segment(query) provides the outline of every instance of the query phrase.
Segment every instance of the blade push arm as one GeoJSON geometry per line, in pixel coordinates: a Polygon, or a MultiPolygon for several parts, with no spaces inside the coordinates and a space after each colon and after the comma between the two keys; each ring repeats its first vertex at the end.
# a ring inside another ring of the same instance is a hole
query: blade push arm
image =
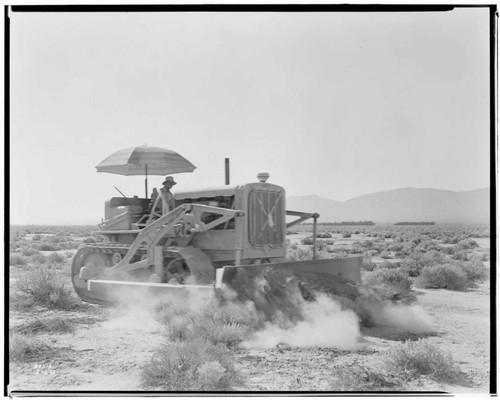
{"type": "Polygon", "coordinates": [[[142,229],[132,244],[131,248],[120,262],[106,271],[109,277],[124,272],[146,267],[155,264],[155,257],[154,248],[164,237],[182,237],[190,239],[194,233],[201,232],[205,232],[237,216],[243,215],[242,211],[197,204],[183,204],[176,208],[142,229]],[[131,261],[138,251],[141,246],[146,246],[147,250],[147,258],[142,260],[131,263],[131,261]],[[210,214],[219,215],[216,219],[208,223],[202,222],[203,214],[210,214]]]}

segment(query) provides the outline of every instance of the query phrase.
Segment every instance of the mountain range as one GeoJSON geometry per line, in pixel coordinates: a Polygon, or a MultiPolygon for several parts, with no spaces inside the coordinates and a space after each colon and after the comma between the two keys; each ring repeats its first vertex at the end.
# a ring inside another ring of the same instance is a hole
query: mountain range
{"type": "Polygon", "coordinates": [[[413,222],[458,223],[490,223],[490,188],[485,188],[468,191],[456,191],[422,188],[401,188],[397,190],[378,192],[357,197],[341,202],[327,199],[314,195],[287,197],[286,210],[310,212],[316,212],[320,214],[319,222],[364,221],[368,220],[378,223],[413,222]]]}

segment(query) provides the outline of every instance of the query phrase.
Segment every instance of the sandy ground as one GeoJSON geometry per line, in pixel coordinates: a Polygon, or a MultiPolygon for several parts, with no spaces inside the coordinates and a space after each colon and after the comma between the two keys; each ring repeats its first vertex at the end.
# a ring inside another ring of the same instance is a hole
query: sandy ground
{"type": "MultiPolygon", "coordinates": [[[[55,349],[54,353],[45,358],[26,363],[10,362],[10,391],[141,391],[140,377],[142,365],[149,360],[158,344],[165,340],[160,326],[148,315],[132,315],[110,308],[91,306],[87,310],[75,312],[48,311],[41,308],[21,312],[15,311],[11,313],[10,324],[11,328],[31,319],[64,316],[77,322],[75,333],[53,335],[41,334],[36,337],[55,349]]],[[[247,376],[247,385],[239,389],[247,391],[333,391],[330,380],[334,367],[340,365],[376,366],[387,349],[395,342],[410,338],[415,339],[415,335],[395,334],[379,329],[365,329],[356,349],[342,351],[331,348],[290,347],[284,344],[270,349],[244,348],[236,349],[236,359],[242,372],[247,376]]],[[[418,302],[431,318],[437,333],[425,338],[443,350],[451,352],[463,372],[471,375],[473,382],[462,386],[451,386],[423,380],[418,386],[406,388],[415,391],[443,391],[455,393],[487,393],[489,389],[489,363],[490,357],[489,336],[489,285],[485,284],[468,292],[456,292],[444,290],[418,290],[418,302]]]]}
{"type": "MultiPolygon", "coordinates": [[[[37,334],[36,338],[54,349],[51,353],[29,362],[9,362],[9,391],[46,391],[50,392],[69,391],[95,391],[105,393],[111,391],[142,391],[141,382],[142,366],[150,359],[158,345],[166,339],[162,332],[162,327],[148,314],[129,313],[109,307],[89,305],[79,310],[66,312],[49,310],[43,308],[11,309],[9,319],[9,329],[37,319],[62,317],[74,322],[75,332],[63,334],[37,334]]],[[[361,366],[377,368],[384,357],[384,353],[394,344],[409,339],[418,339],[418,335],[393,332],[378,328],[365,328],[355,348],[350,350],[342,350],[326,347],[294,347],[284,344],[270,348],[238,348],[235,352],[235,358],[246,380],[246,386],[237,389],[250,392],[271,391],[333,391],[331,377],[338,366],[361,366]]],[[[410,391],[441,391],[455,393],[489,393],[490,343],[490,293],[489,282],[466,292],[457,292],[445,290],[416,290],[418,304],[430,319],[435,331],[432,335],[420,335],[440,349],[451,353],[462,371],[471,377],[472,383],[464,381],[463,385],[452,386],[424,379],[404,389],[410,391]]],[[[10,291],[15,293],[15,280],[22,267],[11,267],[10,291]]],[[[334,239],[336,244],[350,246],[353,241],[363,239],[357,235],[345,241],[338,234],[334,239]]],[[[292,235],[295,243],[306,235],[292,235]]]]}
{"type": "MultiPolygon", "coordinates": [[[[418,302],[431,317],[436,333],[431,335],[420,335],[441,350],[450,352],[459,365],[461,370],[472,377],[472,384],[466,383],[462,386],[441,384],[424,379],[419,385],[407,386],[408,391],[441,391],[455,393],[487,393],[489,389],[490,336],[489,301],[489,287],[485,284],[477,289],[464,293],[442,290],[419,290],[418,302]]],[[[330,382],[334,366],[360,365],[374,368],[393,343],[407,339],[417,339],[419,335],[403,334],[394,334],[386,330],[372,328],[363,330],[363,336],[359,343],[359,349],[352,351],[340,351],[328,348],[297,348],[251,349],[242,351],[238,354],[240,362],[250,378],[249,390],[285,391],[328,391],[335,390],[330,382]]]]}

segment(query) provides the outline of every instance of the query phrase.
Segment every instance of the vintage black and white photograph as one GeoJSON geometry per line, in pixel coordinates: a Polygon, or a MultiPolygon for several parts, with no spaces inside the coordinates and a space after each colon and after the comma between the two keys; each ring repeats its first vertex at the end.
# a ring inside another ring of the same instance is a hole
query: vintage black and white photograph
{"type": "Polygon", "coordinates": [[[6,136],[9,248],[6,252],[6,394],[125,394],[212,393],[285,394],[418,393],[487,394],[496,393],[494,340],[495,235],[490,194],[494,193],[495,78],[496,6],[414,5],[210,5],[6,6],[5,11],[6,43],[6,136]]]}

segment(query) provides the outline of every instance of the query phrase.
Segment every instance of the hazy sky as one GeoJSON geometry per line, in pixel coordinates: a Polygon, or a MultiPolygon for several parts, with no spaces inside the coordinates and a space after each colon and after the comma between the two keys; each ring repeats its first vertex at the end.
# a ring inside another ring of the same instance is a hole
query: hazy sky
{"type": "MultiPolygon", "coordinates": [[[[12,224],[98,223],[104,215],[104,200],[117,195],[114,185],[128,195],[144,195],[144,178],[97,173],[94,166],[116,150],[146,144],[176,150],[198,167],[194,173],[176,174],[177,190],[224,185],[224,157],[231,158],[231,184],[254,181],[258,172],[270,172],[270,182],[286,187],[288,196],[312,194],[341,201],[364,194],[404,187],[424,187],[454,190],[470,190],[489,186],[489,64],[488,9],[461,9],[440,13],[11,13],[11,48],[10,215],[12,224]]],[[[160,186],[164,176],[150,177],[150,187],[160,186]]]]}

